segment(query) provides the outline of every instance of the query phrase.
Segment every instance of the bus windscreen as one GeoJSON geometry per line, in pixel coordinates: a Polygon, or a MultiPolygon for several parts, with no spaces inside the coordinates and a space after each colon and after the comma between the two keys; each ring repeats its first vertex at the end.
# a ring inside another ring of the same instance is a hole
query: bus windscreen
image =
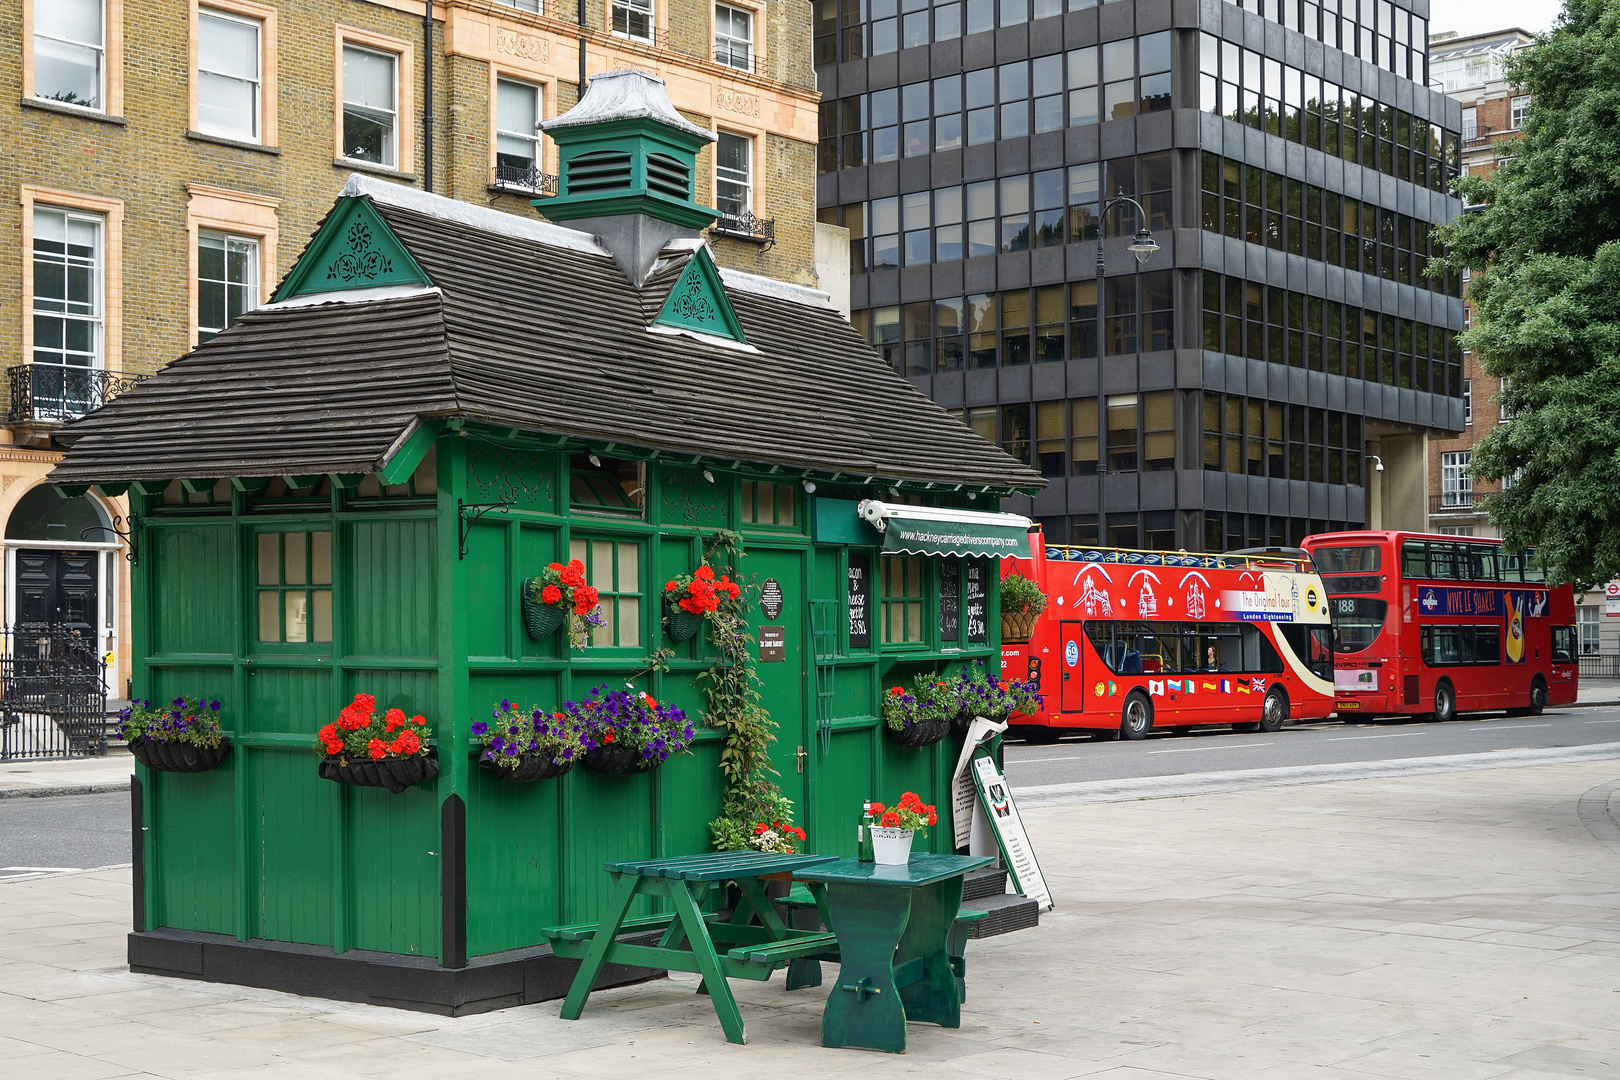
{"type": "Polygon", "coordinates": [[[1363,597],[1336,596],[1330,601],[1335,653],[1355,653],[1366,649],[1378,636],[1386,620],[1388,605],[1385,600],[1363,597]]]}
{"type": "Polygon", "coordinates": [[[1380,547],[1373,545],[1355,545],[1357,546],[1327,547],[1319,548],[1312,552],[1312,558],[1316,571],[1320,574],[1347,573],[1377,573],[1380,569],[1380,547]]]}

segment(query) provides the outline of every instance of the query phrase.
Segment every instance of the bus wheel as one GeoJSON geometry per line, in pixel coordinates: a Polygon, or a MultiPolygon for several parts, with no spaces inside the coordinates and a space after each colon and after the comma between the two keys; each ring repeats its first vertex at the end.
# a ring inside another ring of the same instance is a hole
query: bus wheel
{"type": "Polygon", "coordinates": [[[1058,742],[1064,732],[1059,728],[1033,726],[1021,728],[1019,732],[1027,744],[1034,745],[1048,745],[1058,742]]]}
{"type": "Polygon", "coordinates": [[[1456,701],[1454,689],[1449,681],[1443,680],[1437,684],[1434,701],[1433,720],[1440,722],[1448,722],[1456,718],[1456,701]]]}
{"type": "Polygon", "coordinates": [[[1134,741],[1143,739],[1151,728],[1153,712],[1152,706],[1147,697],[1138,691],[1130,694],[1125,700],[1119,732],[1123,738],[1134,741]]]}
{"type": "Polygon", "coordinates": [[[1540,715],[1544,710],[1548,701],[1548,694],[1547,685],[1539,674],[1533,680],[1530,695],[1530,703],[1528,707],[1507,709],[1507,716],[1531,716],[1540,715]]]}
{"type": "Polygon", "coordinates": [[[1262,718],[1259,724],[1259,730],[1269,733],[1274,733],[1280,731],[1288,719],[1289,707],[1286,695],[1281,689],[1273,687],[1268,693],[1262,706],[1262,718]]]}

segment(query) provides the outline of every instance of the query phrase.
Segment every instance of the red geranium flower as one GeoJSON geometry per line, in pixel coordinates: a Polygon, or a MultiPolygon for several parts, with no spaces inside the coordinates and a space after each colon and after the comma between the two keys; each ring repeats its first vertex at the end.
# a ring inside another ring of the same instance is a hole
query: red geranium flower
{"type": "Polygon", "coordinates": [[[755,827],[755,831],[756,835],[763,835],[769,828],[763,823],[758,823],[755,827]]]}
{"type": "Polygon", "coordinates": [[[937,824],[937,815],[931,807],[927,819],[927,823],[929,826],[933,826],[937,824]]]}
{"type": "Polygon", "coordinates": [[[605,744],[614,742],[615,738],[615,732],[611,729],[607,729],[603,735],[602,742],[605,744]]]}
{"type": "Polygon", "coordinates": [[[713,581],[715,576],[713,569],[706,565],[701,565],[694,571],[694,577],[703,581],[713,581]]]}
{"type": "Polygon", "coordinates": [[[388,748],[382,739],[378,738],[372,738],[368,744],[368,751],[373,760],[380,760],[386,755],[388,748]]]}
{"type": "Polygon", "coordinates": [[[886,808],[884,804],[874,802],[869,805],[869,813],[875,817],[879,817],[885,812],[886,808]]]}
{"type": "Polygon", "coordinates": [[[672,592],[678,589],[678,584],[672,580],[666,583],[665,590],[667,592],[672,592]]]}
{"type": "Polygon", "coordinates": [[[895,811],[890,811],[882,815],[881,822],[881,826],[889,828],[895,828],[899,826],[899,814],[895,811]]]}
{"type": "Polygon", "coordinates": [[[402,710],[395,708],[388,710],[385,715],[385,731],[391,732],[402,726],[406,723],[406,717],[402,710]]]}
{"type": "Polygon", "coordinates": [[[388,749],[395,754],[408,755],[417,753],[421,747],[421,740],[414,732],[407,730],[400,733],[393,743],[389,745],[388,749]]]}
{"type": "Polygon", "coordinates": [[[547,585],[543,588],[541,598],[543,603],[549,605],[554,605],[561,601],[563,597],[562,590],[556,585],[547,585]]]}

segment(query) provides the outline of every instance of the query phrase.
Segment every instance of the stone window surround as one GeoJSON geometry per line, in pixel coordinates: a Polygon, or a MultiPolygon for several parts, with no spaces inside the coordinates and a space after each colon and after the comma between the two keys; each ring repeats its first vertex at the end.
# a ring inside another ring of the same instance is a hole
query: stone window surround
{"type": "MultiPolygon", "coordinates": [[[[277,12],[275,8],[245,0],[190,0],[188,14],[188,131],[199,132],[199,7],[261,23],[260,48],[260,145],[269,148],[278,147],[278,51],[277,12]]],[[[339,75],[341,76],[341,53],[340,49],[339,75]]]]}
{"type": "MultiPolygon", "coordinates": [[[[84,109],[85,114],[112,117],[123,117],[124,51],[124,0],[104,0],[105,26],[104,60],[105,66],[105,93],[104,108],[100,110],[84,109]]],[[[22,98],[29,101],[34,98],[34,77],[35,73],[33,15],[35,4],[51,0],[22,0],[22,21],[21,26],[22,48],[22,98]]]]}
{"type": "MultiPolygon", "coordinates": [[[[763,73],[767,59],[768,0],[708,0],[710,52],[709,59],[713,59],[712,51],[716,38],[715,14],[714,9],[717,3],[744,11],[752,16],[751,43],[752,73],[763,73]]],[[[727,65],[719,65],[733,71],[738,70],[727,65]]]]}
{"type": "Polygon", "coordinates": [[[278,278],[276,254],[279,225],[276,210],[281,200],[189,182],[185,187],[188,195],[186,224],[187,232],[187,312],[188,346],[193,348],[197,346],[199,293],[197,255],[199,231],[205,229],[253,237],[259,241],[260,303],[266,302],[278,278]]]}
{"type": "Polygon", "coordinates": [[[19,192],[21,209],[20,236],[21,277],[20,306],[22,326],[21,355],[31,361],[34,343],[34,305],[33,214],[35,205],[97,214],[103,216],[103,369],[113,371],[122,371],[122,271],[124,202],[118,200],[27,185],[22,185],[19,192]]]}
{"type": "MultiPolygon", "coordinates": [[[[750,205],[747,210],[761,218],[770,217],[762,210],[766,205],[768,174],[767,162],[762,158],[768,151],[765,129],[732,122],[729,116],[725,123],[711,123],[711,130],[718,136],[721,132],[745,139],[750,145],[750,205]]],[[[718,176],[717,155],[714,144],[708,150],[708,176],[710,199],[717,190],[718,176]]]]}
{"type": "MultiPolygon", "coordinates": [[[[554,76],[538,74],[532,70],[490,62],[488,66],[488,175],[492,183],[495,176],[498,111],[498,82],[502,79],[534,87],[540,90],[540,120],[551,119],[557,115],[557,81],[554,76]]],[[[536,167],[542,174],[547,171],[547,161],[555,156],[548,139],[541,137],[536,142],[536,167]]]]}
{"type": "Polygon", "coordinates": [[[408,174],[413,172],[416,163],[414,138],[416,120],[414,46],[412,42],[341,24],[334,26],[334,127],[333,131],[334,163],[345,168],[349,163],[366,170],[408,174]],[[346,156],[343,137],[343,51],[346,44],[396,55],[396,154],[393,166],[380,166],[374,162],[356,161],[346,156]]]}

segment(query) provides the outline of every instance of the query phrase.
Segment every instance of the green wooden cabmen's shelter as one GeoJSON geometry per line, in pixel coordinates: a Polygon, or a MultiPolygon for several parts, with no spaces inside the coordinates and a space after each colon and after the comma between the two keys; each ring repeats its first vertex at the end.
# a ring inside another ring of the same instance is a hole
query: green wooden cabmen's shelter
{"type": "MultiPolygon", "coordinates": [[[[701,719],[705,700],[693,678],[716,663],[706,634],[671,645],[658,600],[664,581],[693,570],[717,535],[740,533],[749,609],[765,707],[778,728],[771,759],[814,852],[852,854],[861,801],[913,790],[944,808],[957,746],[901,747],[880,733],[881,688],[922,673],[998,657],[996,558],[1023,541],[1018,520],[990,514],[1001,495],[1040,488],[1042,478],[950,416],[888,368],[819,292],[717,268],[698,232],[716,213],[691,201],[696,152],[711,135],[678,117],[655,77],[625,71],[597,76],[577,109],[547,124],[561,154],[562,196],[542,206],[572,227],[524,219],[356,175],[268,305],[64,432],[71,448],[52,476],[59,488],[131,495],[135,696],[157,700],[190,693],[218,699],[233,750],[212,772],[136,772],[135,924],[128,953],[135,969],[455,1013],[561,996],[574,964],[551,956],[539,927],[594,919],[609,884],[603,860],[706,852],[723,793],[718,731],[649,773],[607,777],[579,769],[532,785],[498,781],[476,767],[470,726],[502,699],[548,706],[627,681],[701,719]],[[313,734],[359,691],[429,720],[439,775],[396,794],[318,778],[313,734]],[[520,611],[521,584],[551,560],[582,560],[607,620],[578,648],[563,633],[531,639],[520,611]],[[877,529],[912,514],[932,527],[877,529]],[[674,649],[665,671],[649,664],[662,647],[674,649]]],[[[937,828],[926,844],[949,851],[950,828],[937,828]]]]}

